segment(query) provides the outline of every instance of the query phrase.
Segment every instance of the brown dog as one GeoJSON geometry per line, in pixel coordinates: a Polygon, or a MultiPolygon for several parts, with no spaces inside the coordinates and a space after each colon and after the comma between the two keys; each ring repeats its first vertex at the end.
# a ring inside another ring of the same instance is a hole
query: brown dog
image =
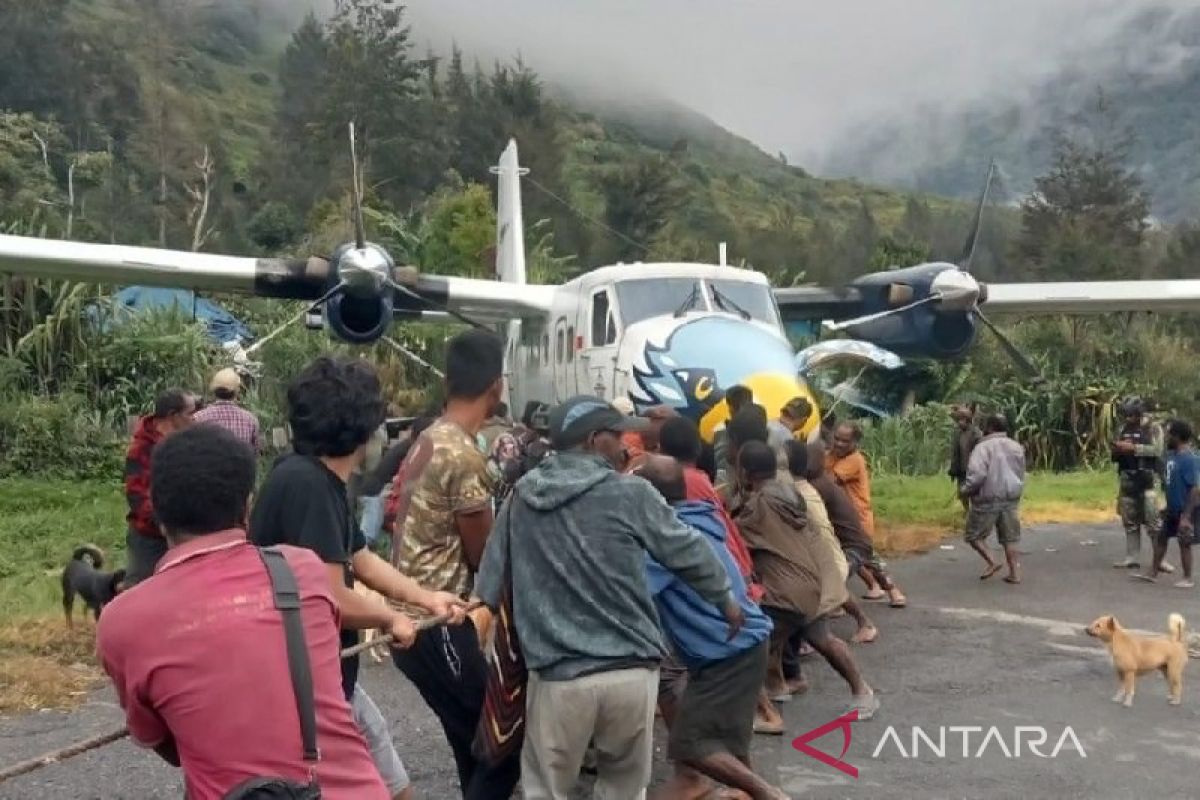
{"type": "Polygon", "coordinates": [[[1179,705],[1182,700],[1183,674],[1188,658],[1185,636],[1185,619],[1179,614],[1173,613],[1168,617],[1168,637],[1142,638],[1123,628],[1115,617],[1110,615],[1100,617],[1085,628],[1086,633],[1103,641],[1109,650],[1120,682],[1118,693],[1112,698],[1114,702],[1123,702],[1126,707],[1132,706],[1136,677],[1155,670],[1161,671],[1168,683],[1170,705],[1179,705]]]}

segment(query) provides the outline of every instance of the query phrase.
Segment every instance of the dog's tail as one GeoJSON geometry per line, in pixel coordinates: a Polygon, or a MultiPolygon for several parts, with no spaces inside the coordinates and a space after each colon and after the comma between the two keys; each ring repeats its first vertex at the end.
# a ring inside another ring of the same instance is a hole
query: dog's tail
{"type": "Polygon", "coordinates": [[[72,555],[72,560],[81,560],[86,555],[90,561],[93,568],[98,570],[102,567],[104,560],[104,555],[102,550],[98,547],[92,544],[82,544],[75,549],[72,555]]]}
{"type": "Polygon", "coordinates": [[[1169,637],[1173,642],[1185,642],[1185,620],[1183,616],[1177,613],[1171,613],[1168,620],[1169,637]]]}

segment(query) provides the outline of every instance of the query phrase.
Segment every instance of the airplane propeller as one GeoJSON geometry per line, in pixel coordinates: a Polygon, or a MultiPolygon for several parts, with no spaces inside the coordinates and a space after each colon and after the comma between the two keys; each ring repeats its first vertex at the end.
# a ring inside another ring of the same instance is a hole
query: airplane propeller
{"type": "MultiPolygon", "coordinates": [[[[1003,349],[1019,368],[1038,379],[1041,373],[1030,359],[981,311],[980,304],[986,301],[986,287],[978,282],[971,273],[986,206],[997,168],[994,158],[989,163],[983,186],[962,255],[956,265],[948,265],[932,279],[926,296],[910,302],[903,302],[893,308],[838,322],[826,321],[823,326],[829,332],[845,331],[897,315],[903,314],[928,304],[936,304],[938,312],[965,312],[976,319],[997,338],[1003,349]]],[[[912,297],[910,287],[889,286],[889,299],[912,297]]]]}

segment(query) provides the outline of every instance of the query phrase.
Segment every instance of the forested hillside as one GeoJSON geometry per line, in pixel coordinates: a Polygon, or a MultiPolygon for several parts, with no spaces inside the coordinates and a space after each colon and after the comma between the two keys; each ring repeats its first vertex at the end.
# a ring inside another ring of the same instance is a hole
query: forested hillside
{"type": "Polygon", "coordinates": [[[1200,9],[1182,9],[1180,4],[1150,2],[1094,54],[1047,76],[1043,82],[1014,99],[996,96],[1003,87],[980,86],[977,101],[963,106],[934,105],[912,109],[900,119],[880,120],[878,126],[840,144],[827,166],[829,170],[951,196],[968,197],[977,191],[980,172],[990,157],[995,156],[1004,169],[1014,197],[1029,191],[1051,161],[1056,130],[1079,128],[1079,109],[1099,90],[1105,94],[1118,122],[1137,134],[1130,151],[1131,162],[1153,194],[1153,212],[1162,219],[1177,223],[1200,215],[1200,105],[1200,9]]]}
{"type": "MultiPolygon", "coordinates": [[[[348,177],[345,125],[356,118],[364,143],[372,207],[412,228],[437,215],[438,204],[484,205],[471,186],[491,187],[488,170],[509,136],[517,137],[532,178],[526,190],[527,220],[545,220],[546,247],[580,265],[658,258],[714,259],[718,241],[728,241],[731,255],[786,280],[840,280],[865,269],[884,233],[931,219],[930,245],[948,255],[961,247],[966,211],[932,198],[912,199],[845,181],[819,181],[679,106],[578,111],[567,93],[545,91],[543,79],[518,62],[478,64],[468,52],[435,57],[411,48],[401,6],[365,0],[341,1],[332,20],[288,18],[288,3],[259,0],[0,0],[0,50],[7,54],[0,81],[0,222],[53,236],[238,252],[320,247],[338,238],[348,177]]],[[[488,257],[482,228],[467,237],[481,252],[458,254],[456,263],[422,263],[426,269],[485,271],[488,257]]]]}
{"type": "MultiPolygon", "coordinates": [[[[289,0],[0,0],[0,229],[33,235],[235,253],[324,254],[350,237],[348,121],[356,121],[365,168],[368,233],[403,261],[440,274],[491,275],[495,230],[490,168],[509,137],[517,138],[530,177],[523,183],[530,278],[550,282],[613,260],[716,260],[718,242],[728,242],[731,259],[766,272],[776,284],[810,281],[836,285],[859,274],[934,258],[957,259],[966,237],[972,204],[872,188],[854,180],[822,180],[676,104],[630,91],[621,103],[598,104],[513,59],[485,65],[463,51],[435,55],[414,49],[402,6],[389,0],[339,0],[331,17],[298,16],[289,0]]],[[[4,349],[0,357],[0,474],[54,469],[99,474],[112,467],[109,433],[169,384],[199,387],[220,358],[189,319],[143,319],[132,325],[97,329],[84,309],[105,306],[98,287],[4,278],[1,311],[4,349]]],[[[1129,391],[1157,398],[1165,409],[1200,410],[1200,388],[1193,379],[1200,329],[1193,320],[1113,314],[1103,319],[1005,323],[1044,373],[1032,384],[984,336],[969,359],[955,364],[914,364],[862,384],[881,403],[974,399],[1009,412],[1042,466],[1067,466],[1103,458],[1114,400],[1129,391]]],[[[1147,219],[1154,198],[1111,95],[1081,96],[1073,125],[1055,128],[1027,195],[988,209],[973,269],[987,281],[1196,275],[1200,227],[1154,228],[1147,219]]],[[[265,369],[249,400],[269,424],[278,420],[283,386],[308,358],[342,346],[294,326],[258,352],[265,369]]],[[[430,372],[380,345],[370,350],[400,411],[419,412],[438,387],[430,372]]],[[[262,335],[296,314],[286,303],[220,298],[262,335]]],[[[392,331],[403,345],[436,363],[447,332],[443,327],[397,325],[392,331]]],[[[971,166],[972,189],[981,181],[986,158],[971,166]]],[[[1180,157],[1179,175],[1193,169],[1197,159],[1180,157]]]]}

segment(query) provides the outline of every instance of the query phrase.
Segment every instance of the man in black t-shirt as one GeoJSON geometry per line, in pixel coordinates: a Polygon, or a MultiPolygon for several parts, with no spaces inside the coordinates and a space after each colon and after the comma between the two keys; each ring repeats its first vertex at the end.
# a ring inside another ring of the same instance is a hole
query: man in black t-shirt
{"type": "MultiPolygon", "coordinates": [[[[345,483],[363,458],[368,439],[383,421],[384,405],[377,375],[365,361],[321,357],[308,366],[289,386],[287,400],[295,452],[278,459],[260,490],[250,519],[250,534],[255,545],[266,546],[283,543],[311,549],[327,566],[331,588],[340,608],[342,649],[358,643],[358,630],[378,628],[395,637],[395,647],[411,647],[417,634],[413,621],[402,613],[366,599],[352,591],[355,579],[395,601],[427,609],[432,615],[449,616],[453,625],[463,622],[464,603],[452,593],[427,591],[367,549],[366,541],[351,509],[345,483]]],[[[387,730],[377,722],[378,711],[357,685],[358,656],[342,661],[343,687],[356,715],[369,739],[387,730]]],[[[386,782],[395,797],[408,797],[408,782],[389,739],[385,742],[367,741],[386,782]]]]}

